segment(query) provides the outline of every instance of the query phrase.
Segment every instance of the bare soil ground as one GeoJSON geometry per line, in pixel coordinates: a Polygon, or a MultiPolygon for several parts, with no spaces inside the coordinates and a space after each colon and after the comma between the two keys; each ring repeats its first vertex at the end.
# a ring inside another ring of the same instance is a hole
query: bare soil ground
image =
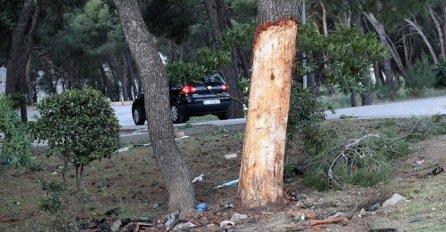
{"type": "MultiPolygon", "coordinates": [[[[236,202],[237,186],[220,189],[216,189],[217,185],[238,178],[244,132],[225,132],[197,135],[177,142],[188,164],[194,177],[204,173],[203,181],[194,183],[197,202],[206,202],[210,209],[207,214],[189,216],[202,225],[195,231],[207,231],[206,225],[230,218],[234,212],[247,214],[250,219],[235,226],[232,231],[319,231],[446,231],[446,176],[444,172],[436,176],[428,177],[423,176],[437,166],[446,167],[446,136],[436,137],[411,145],[412,153],[395,163],[393,175],[390,181],[374,187],[364,188],[351,186],[341,191],[318,192],[303,185],[303,177],[295,175],[286,181],[285,188],[288,194],[286,203],[281,206],[254,210],[244,210],[237,207],[230,209],[223,209],[226,204],[236,202]],[[295,216],[302,212],[320,217],[325,217],[340,212],[346,217],[353,215],[351,219],[339,224],[331,224],[318,227],[309,225],[309,219],[298,223],[295,216]],[[394,193],[398,193],[407,198],[407,202],[388,208],[381,208],[373,212],[361,213],[361,209],[389,198],[394,193]],[[237,158],[227,160],[224,156],[236,152],[237,158]],[[420,166],[414,162],[424,160],[420,166]],[[410,223],[415,219],[419,221],[410,223]]],[[[103,218],[112,221],[113,218],[123,218],[135,216],[154,216],[161,219],[169,213],[166,207],[166,189],[159,171],[156,167],[150,147],[135,147],[128,151],[119,153],[110,159],[94,162],[86,169],[83,184],[83,205],[80,221],[84,223],[103,218]],[[118,214],[107,217],[103,213],[115,208],[121,208],[118,214]]],[[[57,158],[47,158],[41,153],[35,155],[41,160],[40,168],[33,170],[15,170],[0,166],[0,231],[50,231],[54,224],[61,223],[61,218],[42,211],[38,207],[38,202],[46,194],[42,189],[42,182],[52,180],[61,182],[61,178],[56,172],[59,162],[57,158]]],[[[75,186],[73,170],[69,170],[69,186],[75,186]]],[[[75,192],[71,187],[70,192],[75,192]]]]}

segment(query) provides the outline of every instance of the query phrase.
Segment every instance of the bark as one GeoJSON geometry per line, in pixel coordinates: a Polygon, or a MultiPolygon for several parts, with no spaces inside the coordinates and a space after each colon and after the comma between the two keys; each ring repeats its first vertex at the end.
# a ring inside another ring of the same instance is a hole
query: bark
{"type": "Polygon", "coordinates": [[[289,0],[258,0],[258,28],[254,44],[253,59],[253,70],[251,82],[251,89],[249,100],[250,104],[246,127],[246,133],[241,164],[240,181],[238,192],[242,205],[249,208],[258,207],[281,202],[283,195],[283,169],[286,134],[292,78],[297,38],[299,27],[298,23],[301,1],[289,0]]]}
{"type": "MultiPolygon", "coordinates": [[[[446,36],[446,1],[443,1],[442,7],[443,17],[442,19],[443,23],[443,35],[446,36]]],[[[444,45],[446,48],[446,40],[445,38],[444,45]]]]}
{"type": "Polygon", "coordinates": [[[25,75],[26,91],[26,104],[28,105],[32,105],[34,101],[33,100],[33,82],[31,76],[32,74],[33,76],[31,69],[32,57],[31,55],[28,59],[28,61],[26,67],[25,75]]]}
{"type": "Polygon", "coordinates": [[[153,38],[149,32],[143,20],[138,4],[137,0],[113,0],[119,13],[124,34],[139,71],[145,95],[145,106],[151,143],[154,151],[156,164],[160,168],[166,184],[169,196],[169,201],[168,206],[170,211],[179,210],[182,212],[192,210],[195,204],[194,195],[190,174],[185,162],[182,157],[174,139],[173,128],[170,111],[168,78],[160,57],[154,45],[153,38]]]}
{"type": "MultiPolygon", "coordinates": [[[[221,71],[227,82],[229,86],[229,93],[233,99],[231,106],[228,112],[229,114],[229,118],[244,118],[243,106],[241,102],[242,94],[238,86],[239,84],[237,46],[232,48],[231,55],[231,59],[230,63],[221,69],[221,71]]],[[[230,27],[230,26],[226,16],[226,12],[224,0],[216,0],[216,8],[213,7],[211,0],[205,0],[205,6],[209,19],[209,21],[214,40],[214,45],[215,49],[222,49],[222,45],[220,41],[220,36],[222,32],[230,27]]]]}
{"type": "Polygon", "coordinates": [[[351,90],[350,95],[351,103],[351,107],[357,107],[357,96],[355,90],[351,90]]]}
{"type": "Polygon", "coordinates": [[[372,105],[373,99],[373,86],[372,81],[370,77],[366,77],[363,81],[364,87],[365,87],[365,91],[364,94],[361,95],[362,104],[363,106],[368,105],[372,105]]]}
{"type": "Polygon", "coordinates": [[[221,32],[218,20],[217,13],[214,7],[213,8],[212,0],[205,0],[203,1],[210,25],[211,33],[213,41],[213,49],[217,49],[220,48],[221,44],[219,38],[221,32]]]}
{"type": "MultiPolygon", "coordinates": [[[[431,17],[434,22],[439,38],[440,48],[440,52],[441,50],[440,56],[442,59],[446,59],[446,53],[445,44],[446,46],[443,30],[441,26],[440,22],[432,8],[429,8],[429,12],[431,17]]],[[[446,22],[445,23],[446,25],[446,22]]]]}
{"type": "Polygon", "coordinates": [[[128,76],[129,70],[129,69],[126,57],[125,52],[123,52],[122,51],[121,56],[122,63],[121,76],[122,96],[124,101],[128,101],[129,99],[129,95],[128,88],[129,84],[128,79],[129,81],[129,74],[128,76]]]}
{"type": "MultiPolygon", "coordinates": [[[[9,59],[7,65],[8,72],[7,70],[6,88],[5,90],[6,94],[11,95],[20,94],[18,95],[26,96],[27,90],[26,66],[34,45],[33,43],[34,33],[37,27],[39,15],[40,15],[40,1],[37,1],[35,7],[32,0],[25,0],[21,11],[20,12],[19,19],[12,35],[12,41],[9,59]]],[[[20,102],[20,112],[22,121],[27,122],[27,117],[26,100],[20,102]]]]}
{"type": "Polygon", "coordinates": [[[405,19],[406,22],[413,27],[422,38],[424,42],[428,48],[430,52],[432,58],[434,62],[434,64],[438,64],[438,59],[434,49],[433,48],[429,40],[425,34],[424,33],[420,26],[413,21],[409,19],[405,19]]]}
{"type": "Polygon", "coordinates": [[[327,17],[327,15],[326,8],[322,0],[320,0],[320,4],[322,9],[322,19],[323,29],[324,35],[328,35],[327,17]]]}
{"type": "Polygon", "coordinates": [[[402,40],[403,40],[403,46],[405,58],[406,66],[407,66],[411,65],[409,51],[410,47],[409,49],[409,42],[407,41],[407,37],[408,37],[405,32],[404,32],[402,40]]]}
{"type": "MultiPolygon", "coordinates": [[[[375,16],[371,13],[364,13],[364,14],[372,25],[377,33],[379,37],[381,44],[390,52],[392,57],[395,62],[400,73],[405,77],[406,75],[406,71],[403,65],[401,58],[398,53],[391,45],[388,40],[387,35],[385,31],[384,25],[377,20],[375,16]]],[[[390,67],[390,69],[389,70],[390,64],[390,60],[387,60],[383,62],[389,64],[384,67],[387,79],[388,77],[392,82],[388,84],[394,83],[393,82],[393,74],[390,67]]]]}

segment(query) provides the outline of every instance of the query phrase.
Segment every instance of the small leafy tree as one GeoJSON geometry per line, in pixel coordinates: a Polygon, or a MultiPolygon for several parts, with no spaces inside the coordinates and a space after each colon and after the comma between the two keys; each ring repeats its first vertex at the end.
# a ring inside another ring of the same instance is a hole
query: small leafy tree
{"type": "Polygon", "coordinates": [[[14,105],[13,101],[3,94],[0,94],[0,130],[3,134],[1,139],[0,137],[0,162],[8,164],[16,168],[25,167],[29,166],[32,162],[32,159],[30,147],[31,142],[30,141],[29,131],[27,125],[22,122],[14,109],[14,105]]]}
{"type": "Polygon", "coordinates": [[[119,146],[119,135],[120,129],[118,121],[107,99],[98,91],[91,89],[84,89],[82,90],[70,90],[61,94],[52,96],[41,102],[37,107],[41,116],[37,120],[34,128],[36,138],[40,141],[47,141],[49,148],[49,156],[55,155],[60,157],[63,161],[62,175],[65,183],[65,171],[70,163],[75,167],[76,174],[77,200],[79,205],[80,198],[81,182],[83,172],[85,166],[89,165],[92,161],[110,157],[119,146]]]}
{"type": "Polygon", "coordinates": [[[406,83],[405,86],[411,96],[421,96],[426,89],[434,87],[437,81],[437,75],[429,61],[428,56],[424,56],[413,65],[408,68],[408,74],[405,79],[406,83]]]}

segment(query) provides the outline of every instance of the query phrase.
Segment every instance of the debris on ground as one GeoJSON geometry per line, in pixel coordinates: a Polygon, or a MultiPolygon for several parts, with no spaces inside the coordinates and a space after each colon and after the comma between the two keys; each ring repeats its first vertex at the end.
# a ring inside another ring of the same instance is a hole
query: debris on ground
{"type": "Polygon", "coordinates": [[[235,179],[237,180],[233,180],[222,184],[217,186],[216,188],[219,189],[232,186],[237,184],[239,183],[239,179],[235,179]]]}
{"type": "Polygon", "coordinates": [[[435,176],[443,172],[445,170],[441,167],[439,166],[433,169],[433,170],[426,174],[424,175],[427,177],[435,176]]]}
{"type": "Polygon", "coordinates": [[[248,220],[250,218],[246,215],[237,213],[234,213],[230,220],[231,221],[235,223],[241,223],[248,220]]]}
{"type": "Polygon", "coordinates": [[[378,210],[381,206],[379,202],[376,203],[371,205],[367,208],[367,211],[372,212],[378,210]]]}
{"type": "Polygon", "coordinates": [[[123,209],[119,207],[118,208],[114,208],[104,213],[104,215],[109,217],[113,216],[117,216],[123,212],[123,209]]]}
{"type": "Polygon", "coordinates": [[[225,229],[229,229],[235,226],[235,223],[231,221],[225,220],[226,221],[222,221],[220,224],[220,228],[225,229]]]}
{"type": "Polygon", "coordinates": [[[232,154],[228,154],[223,157],[228,160],[232,159],[237,158],[238,155],[235,153],[230,153],[232,154]]]}
{"type": "Polygon", "coordinates": [[[185,135],[184,131],[178,130],[176,128],[174,132],[175,138],[179,139],[178,138],[186,137],[185,136],[185,135]]]}
{"type": "Polygon", "coordinates": [[[200,174],[199,176],[195,177],[192,181],[192,183],[200,182],[203,181],[204,174],[200,174]]]}
{"type": "Polygon", "coordinates": [[[174,212],[170,214],[169,215],[166,222],[165,223],[166,229],[169,230],[173,228],[179,221],[179,212],[174,212]]]}
{"type": "Polygon", "coordinates": [[[198,203],[196,207],[196,210],[199,212],[203,212],[208,210],[207,204],[205,203],[198,203]]]}
{"type": "Polygon", "coordinates": [[[425,220],[425,218],[421,216],[417,216],[409,220],[409,223],[413,223],[420,222],[425,220]]]}
{"type": "Polygon", "coordinates": [[[383,208],[393,206],[397,204],[402,202],[406,202],[406,198],[397,193],[396,193],[392,195],[392,197],[385,201],[382,206],[383,208]]]}
{"type": "Polygon", "coordinates": [[[313,226],[318,226],[332,224],[342,223],[346,223],[347,219],[348,218],[342,217],[337,217],[335,218],[330,218],[319,220],[309,220],[310,225],[313,226]]]}
{"type": "Polygon", "coordinates": [[[173,228],[174,231],[179,230],[184,230],[188,231],[192,229],[193,228],[197,227],[197,225],[195,225],[195,224],[191,222],[186,222],[188,223],[181,223],[177,225],[173,228]]]}

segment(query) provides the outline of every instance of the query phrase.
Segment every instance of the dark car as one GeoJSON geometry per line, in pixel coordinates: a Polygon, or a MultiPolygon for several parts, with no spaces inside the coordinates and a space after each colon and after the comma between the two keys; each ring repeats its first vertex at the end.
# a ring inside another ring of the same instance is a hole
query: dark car
{"type": "MultiPolygon", "coordinates": [[[[228,86],[219,73],[215,73],[206,77],[201,81],[185,84],[181,86],[171,86],[169,91],[171,115],[174,123],[182,123],[188,121],[191,116],[200,116],[210,114],[216,115],[221,120],[228,119],[228,111],[231,104],[231,98],[228,93],[228,86]]],[[[132,114],[135,125],[143,125],[146,119],[144,104],[144,95],[142,92],[134,101],[132,105],[132,114]]]]}

